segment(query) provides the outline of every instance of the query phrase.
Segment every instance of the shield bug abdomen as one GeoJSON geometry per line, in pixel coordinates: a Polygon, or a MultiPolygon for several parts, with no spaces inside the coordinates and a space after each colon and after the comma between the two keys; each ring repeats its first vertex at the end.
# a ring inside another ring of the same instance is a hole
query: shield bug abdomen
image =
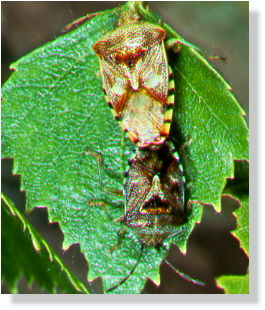
{"type": "Polygon", "coordinates": [[[119,121],[122,128],[128,135],[131,140],[140,147],[156,148],[163,144],[169,133],[170,126],[174,102],[174,85],[172,73],[169,67],[164,42],[166,35],[165,30],[158,26],[147,22],[140,21],[135,18],[131,20],[123,17],[123,22],[119,24],[119,27],[113,31],[108,33],[94,44],[93,49],[99,57],[104,90],[106,94],[106,99],[113,112],[115,119],[119,121]]]}
{"type": "Polygon", "coordinates": [[[120,118],[120,124],[124,131],[126,131],[131,140],[136,144],[143,147],[151,145],[159,145],[164,142],[164,137],[161,136],[161,129],[164,123],[163,111],[163,107],[160,102],[155,99],[148,93],[144,90],[137,92],[131,92],[126,101],[122,114],[120,118]]]}
{"type": "Polygon", "coordinates": [[[124,184],[125,208],[125,215],[119,220],[124,224],[134,229],[140,240],[144,244],[150,246],[156,246],[162,244],[163,240],[175,232],[178,226],[182,225],[186,221],[185,198],[185,180],[177,152],[174,152],[168,143],[165,143],[160,149],[156,151],[148,149],[138,149],[134,157],[130,160],[124,184]]]}

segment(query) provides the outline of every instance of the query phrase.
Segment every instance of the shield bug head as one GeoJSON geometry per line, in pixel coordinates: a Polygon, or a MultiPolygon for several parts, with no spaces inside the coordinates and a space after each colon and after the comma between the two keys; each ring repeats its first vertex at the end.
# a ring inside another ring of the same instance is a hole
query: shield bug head
{"type": "Polygon", "coordinates": [[[135,155],[129,162],[129,168],[126,173],[126,177],[124,185],[125,205],[125,215],[119,220],[124,224],[134,229],[140,240],[144,245],[151,246],[157,246],[162,244],[164,239],[176,232],[177,227],[183,224],[186,220],[185,199],[185,180],[177,152],[173,152],[169,144],[165,143],[159,150],[142,149],[138,149],[135,155]]]}
{"type": "Polygon", "coordinates": [[[170,125],[172,117],[172,111],[174,103],[174,85],[172,73],[168,65],[164,42],[166,35],[165,30],[159,26],[148,22],[140,21],[138,14],[128,14],[122,13],[119,20],[117,28],[97,41],[93,47],[94,50],[99,57],[104,90],[106,94],[106,99],[113,112],[115,119],[119,121],[122,128],[128,135],[131,140],[140,147],[146,147],[155,148],[162,145],[169,133],[170,125]]]}

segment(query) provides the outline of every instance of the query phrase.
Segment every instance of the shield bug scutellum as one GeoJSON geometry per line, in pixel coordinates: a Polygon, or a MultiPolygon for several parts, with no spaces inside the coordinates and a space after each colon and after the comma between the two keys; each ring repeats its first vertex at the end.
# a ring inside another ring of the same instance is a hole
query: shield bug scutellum
{"type": "Polygon", "coordinates": [[[174,82],[172,72],[168,64],[164,41],[166,37],[166,33],[164,29],[157,25],[142,21],[136,12],[132,9],[121,13],[118,23],[118,27],[101,38],[94,44],[93,49],[99,57],[103,87],[106,95],[106,99],[116,120],[118,120],[122,129],[126,132],[132,142],[136,144],[140,147],[158,148],[163,144],[169,133],[173,110],[174,100],[174,82]]]}

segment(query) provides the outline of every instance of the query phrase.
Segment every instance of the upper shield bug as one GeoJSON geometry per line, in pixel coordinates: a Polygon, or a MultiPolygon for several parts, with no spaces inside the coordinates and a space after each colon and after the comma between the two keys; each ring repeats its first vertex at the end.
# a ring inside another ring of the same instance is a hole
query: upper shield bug
{"type": "Polygon", "coordinates": [[[163,240],[176,232],[176,228],[184,223],[186,219],[185,179],[182,167],[180,163],[178,153],[172,149],[169,143],[165,142],[159,150],[142,149],[138,149],[135,155],[129,162],[129,167],[126,172],[126,176],[124,184],[125,208],[125,213],[119,220],[124,224],[134,229],[142,244],[149,246],[157,246],[162,245],[163,240]]]}
{"type": "Polygon", "coordinates": [[[99,57],[104,90],[106,94],[106,100],[112,109],[115,119],[119,121],[122,128],[128,135],[131,140],[140,147],[158,148],[163,144],[169,133],[172,116],[174,101],[174,84],[172,72],[169,67],[164,42],[166,35],[165,30],[157,25],[152,24],[148,22],[140,21],[137,13],[132,10],[121,13],[118,23],[118,27],[101,38],[94,44],[93,49],[99,57]]]}

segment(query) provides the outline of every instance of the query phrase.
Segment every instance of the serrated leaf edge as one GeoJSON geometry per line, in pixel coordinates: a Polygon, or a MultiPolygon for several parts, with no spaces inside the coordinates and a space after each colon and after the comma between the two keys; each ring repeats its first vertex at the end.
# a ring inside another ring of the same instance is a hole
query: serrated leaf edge
{"type": "MultiPolygon", "coordinates": [[[[28,231],[30,235],[34,246],[36,250],[36,251],[40,251],[42,246],[41,247],[42,244],[49,254],[51,261],[56,261],[64,272],[65,272],[69,280],[75,289],[80,292],[89,293],[89,292],[83,283],[80,282],[64,264],[61,260],[59,256],[55,253],[49,245],[39,234],[31,224],[25,218],[22,213],[18,210],[7,196],[3,193],[1,193],[1,197],[10,211],[13,215],[18,217],[21,222],[23,226],[24,231],[28,230],[28,231]],[[38,238],[41,241],[37,241],[38,238]],[[36,244],[37,247],[35,247],[36,244]]],[[[31,283],[31,279],[28,279],[29,283],[31,283]]]]}

